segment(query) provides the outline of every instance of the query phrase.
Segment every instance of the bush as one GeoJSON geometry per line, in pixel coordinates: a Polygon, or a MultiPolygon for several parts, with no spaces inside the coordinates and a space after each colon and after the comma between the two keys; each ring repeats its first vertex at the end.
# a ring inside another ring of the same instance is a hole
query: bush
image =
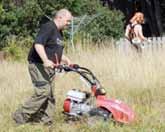
{"type": "Polygon", "coordinates": [[[21,60],[22,56],[22,49],[15,44],[13,43],[11,44],[10,45],[10,46],[3,48],[3,50],[7,56],[8,61],[9,60],[13,60],[17,61],[21,60]]]}
{"type": "Polygon", "coordinates": [[[100,3],[100,0],[62,0],[64,1],[58,0],[29,0],[27,1],[23,0],[19,5],[19,6],[12,1],[10,0],[3,0],[0,4],[0,40],[1,38],[0,45],[0,49],[1,49],[7,46],[5,42],[6,38],[11,35],[15,35],[19,37],[24,37],[25,39],[28,35],[29,36],[35,37],[41,22],[44,15],[51,17],[52,12],[56,10],[58,10],[62,8],[67,8],[72,12],[74,16],[91,15],[100,14],[100,16],[95,19],[88,25],[81,29],[80,28],[81,32],[88,33],[87,37],[88,36],[91,36],[92,40],[96,41],[101,40],[101,41],[108,38],[117,38],[117,39],[122,36],[123,30],[123,21],[122,23],[123,15],[118,11],[112,11],[107,8],[103,7],[100,3]]]}
{"type": "Polygon", "coordinates": [[[17,60],[17,61],[27,58],[27,52],[31,49],[28,47],[31,47],[33,39],[32,38],[27,36],[26,38],[14,36],[12,35],[13,36],[8,36],[4,42],[6,43],[6,47],[2,48],[2,52],[3,50],[7,56],[7,59],[12,60],[17,60]]]}
{"type": "Polygon", "coordinates": [[[123,35],[124,27],[122,19],[123,19],[123,14],[119,11],[113,10],[109,10],[105,8],[98,10],[98,12],[99,16],[92,21],[85,29],[85,31],[89,33],[94,41],[96,42],[105,40],[114,38],[117,39],[118,39],[123,35]]]}
{"type": "Polygon", "coordinates": [[[33,0],[27,1],[22,5],[20,7],[16,7],[18,6],[11,4],[13,3],[6,0],[5,0],[1,3],[0,4],[0,33],[1,31],[0,37],[1,41],[0,42],[0,49],[1,49],[7,46],[5,44],[4,42],[8,36],[13,35],[22,36],[20,37],[25,37],[29,36],[29,35],[34,37],[36,33],[37,27],[39,27],[39,22],[41,18],[41,16],[43,16],[42,12],[39,9],[38,5],[36,4],[36,0],[33,0]]]}

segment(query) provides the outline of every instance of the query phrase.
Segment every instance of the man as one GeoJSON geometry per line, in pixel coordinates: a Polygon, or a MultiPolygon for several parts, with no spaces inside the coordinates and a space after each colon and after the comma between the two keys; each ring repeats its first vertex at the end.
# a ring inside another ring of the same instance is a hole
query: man
{"type": "Polygon", "coordinates": [[[29,71],[33,85],[34,85],[34,95],[18,109],[16,111],[13,115],[13,118],[17,124],[22,124],[33,121],[38,121],[43,122],[43,123],[48,125],[52,123],[53,121],[53,116],[55,108],[55,100],[53,94],[53,81],[54,76],[51,76],[54,72],[53,68],[57,65],[62,62],[69,65],[70,61],[67,57],[62,54],[63,50],[62,39],[62,33],[61,31],[70,24],[72,18],[72,14],[66,9],[62,9],[57,12],[53,18],[53,21],[51,21],[47,23],[42,25],[41,28],[29,53],[28,59],[29,65],[29,71]]]}

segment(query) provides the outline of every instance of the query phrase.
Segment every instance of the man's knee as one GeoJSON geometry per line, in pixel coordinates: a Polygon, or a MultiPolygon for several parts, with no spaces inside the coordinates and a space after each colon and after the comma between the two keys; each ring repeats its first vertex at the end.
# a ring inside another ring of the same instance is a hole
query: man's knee
{"type": "Polygon", "coordinates": [[[51,94],[51,87],[49,83],[45,81],[39,81],[35,82],[34,86],[35,84],[35,92],[38,96],[42,96],[49,97],[51,94]]]}

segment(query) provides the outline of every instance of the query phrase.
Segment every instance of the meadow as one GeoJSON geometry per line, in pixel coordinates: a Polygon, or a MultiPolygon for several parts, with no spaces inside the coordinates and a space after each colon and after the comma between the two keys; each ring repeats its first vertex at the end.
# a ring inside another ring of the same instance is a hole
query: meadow
{"type": "Polygon", "coordinates": [[[123,53],[114,48],[110,47],[100,47],[98,48],[90,47],[84,50],[78,47],[74,52],[67,53],[72,62],[88,68],[95,74],[102,84],[107,92],[107,96],[121,100],[125,102],[135,110],[137,117],[136,121],[132,124],[126,125],[116,125],[111,122],[101,122],[99,121],[91,125],[85,122],[75,122],[70,124],[64,121],[64,116],[62,110],[63,102],[66,96],[66,93],[69,89],[76,88],[85,90],[90,91],[90,89],[84,87],[84,86],[77,75],[69,73],[62,73],[57,75],[55,81],[55,93],[56,98],[55,121],[52,127],[48,127],[41,124],[34,124],[36,125],[29,124],[18,126],[15,124],[11,117],[11,115],[21,103],[22,103],[33,93],[33,89],[27,67],[28,66],[26,62],[20,62],[4,61],[0,63],[0,131],[3,132],[72,132],[93,132],[91,131],[100,132],[147,132],[165,132],[165,63],[164,59],[165,55],[164,48],[163,49],[152,52],[147,51],[141,54],[137,54],[136,52],[123,53]]]}

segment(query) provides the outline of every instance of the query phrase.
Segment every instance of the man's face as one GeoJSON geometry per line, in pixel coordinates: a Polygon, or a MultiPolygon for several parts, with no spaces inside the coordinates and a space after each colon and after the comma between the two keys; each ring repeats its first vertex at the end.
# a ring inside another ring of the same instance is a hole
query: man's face
{"type": "Polygon", "coordinates": [[[71,23],[72,19],[73,18],[71,14],[68,14],[66,15],[62,17],[61,16],[60,28],[63,29],[67,28],[71,23]]]}

